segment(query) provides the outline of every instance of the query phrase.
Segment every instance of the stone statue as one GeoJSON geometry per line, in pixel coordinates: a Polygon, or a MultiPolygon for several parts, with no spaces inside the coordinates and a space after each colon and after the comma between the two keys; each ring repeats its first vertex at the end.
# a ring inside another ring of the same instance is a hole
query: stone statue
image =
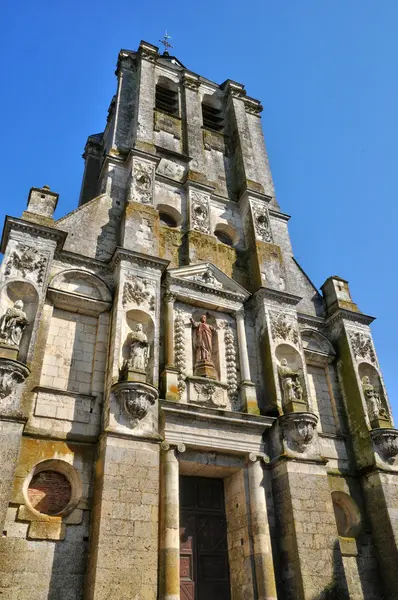
{"type": "Polygon", "coordinates": [[[373,385],[371,384],[369,376],[363,376],[362,379],[362,385],[363,391],[368,409],[370,419],[376,419],[380,416],[387,418],[386,412],[383,406],[379,395],[376,391],[373,385]]]}
{"type": "Polygon", "coordinates": [[[144,333],[142,324],[138,323],[135,330],[132,334],[130,348],[130,355],[128,361],[129,368],[141,371],[146,371],[149,359],[149,343],[146,334],[144,333]]]}
{"type": "Polygon", "coordinates": [[[195,337],[194,341],[195,353],[195,358],[194,362],[195,368],[195,374],[206,377],[216,378],[216,374],[214,364],[212,359],[213,341],[213,334],[216,330],[215,326],[208,325],[206,315],[202,315],[199,322],[194,321],[191,317],[191,322],[192,326],[195,330],[195,337]]]}
{"type": "Polygon", "coordinates": [[[23,309],[24,305],[22,300],[17,300],[12,308],[8,308],[0,320],[0,341],[12,346],[19,347],[23,332],[28,323],[27,317],[23,309]]]}
{"type": "Polygon", "coordinates": [[[298,401],[302,400],[303,390],[299,380],[299,372],[293,370],[288,366],[287,359],[283,358],[280,365],[278,366],[278,370],[281,381],[283,392],[283,400],[285,405],[298,400],[298,401]]]}

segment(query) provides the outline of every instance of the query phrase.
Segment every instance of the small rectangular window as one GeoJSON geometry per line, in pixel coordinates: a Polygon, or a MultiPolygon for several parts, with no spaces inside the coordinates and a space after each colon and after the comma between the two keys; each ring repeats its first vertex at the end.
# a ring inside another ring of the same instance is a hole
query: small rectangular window
{"type": "Polygon", "coordinates": [[[158,84],[156,87],[156,92],[155,105],[156,109],[178,117],[179,108],[178,105],[178,92],[158,84]]]}

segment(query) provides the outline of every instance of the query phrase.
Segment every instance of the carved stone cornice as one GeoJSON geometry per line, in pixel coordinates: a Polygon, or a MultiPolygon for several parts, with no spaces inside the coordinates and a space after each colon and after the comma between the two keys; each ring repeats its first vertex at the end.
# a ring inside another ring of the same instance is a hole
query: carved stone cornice
{"type": "Polygon", "coordinates": [[[155,257],[130,250],[120,247],[116,247],[115,251],[110,260],[110,264],[113,268],[119,264],[123,261],[128,262],[132,264],[144,266],[148,266],[155,269],[160,271],[162,273],[165,271],[170,261],[161,258],[155,257]]]}
{"type": "Polygon", "coordinates": [[[198,91],[200,86],[200,81],[198,76],[189,72],[184,72],[183,75],[183,83],[184,87],[193,91],[198,91]]]}
{"type": "Polygon", "coordinates": [[[187,290],[196,290],[202,293],[210,293],[214,296],[228,300],[241,303],[246,300],[246,296],[242,294],[238,294],[234,292],[225,290],[218,288],[211,288],[197,281],[179,278],[167,279],[172,293],[183,300],[188,297],[180,292],[182,291],[176,288],[177,285],[187,290]]]}
{"type": "Polygon", "coordinates": [[[260,287],[252,296],[257,300],[263,299],[265,300],[269,300],[276,304],[296,306],[302,299],[302,297],[282,291],[266,287],[260,287]]]}
{"type": "Polygon", "coordinates": [[[141,41],[138,52],[140,57],[145,60],[147,60],[150,62],[154,63],[159,56],[159,49],[158,47],[143,41],[141,41]]]}
{"type": "Polygon", "coordinates": [[[136,65],[136,59],[137,53],[135,52],[124,50],[119,51],[118,59],[115,74],[117,76],[119,75],[121,68],[128,69],[134,69],[136,65]]]}
{"type": "Polygon", "coordinates": [[[260,101],[251,97],[246,96],[244,99],[245,109],[248,114],[251,114],[256,116],[260,116],[260,114],[263,110],[263,107],[260,101]]]}
{"type": "MultiPolygon", "coordinates": [[[[268,208],[269,215],[274,218],[278,219],[282,221],[287,222],[290,220],[291,216],[289,215],[273,209],[272,208],[268,208]]],[[[270,200],[272,200],[272,197],[270,197],[270,200]]]]}
{"type": "Polygon", "coordinates": [[[301,313],[297,313],[297,318],[300,325],[304,325],[306,327],[310,327],[315,329],[318,330],[322,329],[325,325],[325,319],[321,317],[318,317],[301,313]]]}
{"type": "Polygon", "coordinates": [[[339,309],[325,320],[325,326],[332,327],[340,322],[346,321],[355,322],[359,324],[369,326],[376,318],[365,314],[345,309],[339,309]]]}
{"type": "Polygon", "coordinates": [[[13,230],[54,241],[58,250],[62,249],[63,246],[68,233],[58,229],[12,217],[7,216],[6,218],[1,241],[1,246],[0,251],[4,253],[9,239],[10,233],[13,230]]]}

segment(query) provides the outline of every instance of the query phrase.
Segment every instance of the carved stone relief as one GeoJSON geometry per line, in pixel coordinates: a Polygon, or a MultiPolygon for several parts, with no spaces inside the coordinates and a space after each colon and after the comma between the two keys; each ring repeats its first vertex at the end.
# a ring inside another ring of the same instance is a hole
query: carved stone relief
{"type": "Polygon", "coordinates": [[[177,310],[174,324],[175,330],[175,365],[178,370],[178,389],[180,397],[186,389],[185,378],[186,365],[185,342],[185,328],[183,316],[181,311],[177,310]]]}
{"type": "Polygon", "coordinates": [[[132,200],[139,203],[150,204],[152,203],[152,198],[153,178],[154,168],[151,163],[141,162],[134,161],[132,177],[132,200]]]}
{"type": "Polygon", "coordinates": [[[392,464],[395,458],[398,454],[398,430],[391,428],[384,428],[380,429],[375,429],[371,431],[371,436],[376,450],[380,457],[387,463],[392,464]]]}
{"type": "Polygon", "coordinates": [[[188,278],[187,279],[201,283],[211,287],[219,289],[223,287],[222,283],[218,281],[212,272],[211,269],[207,269],[207,270],[201,273],[188,278]]]}
{"type": "Polygon", "coordinates": [[[3,399],[11,394],[17,385],[22,383],[30,373],[29,369],[24,365],[16,361],[5,359],[0,359],[0,399],[3,399]]]}
{"type": "Polygon", "coordinates": [[[210,234],[209,212],[208,197],[207,195],[197,191],[191,191],[190,195],[191,199],[191,213],[192,227],[196,230],[206,234],[210,234]]]}
{"type": "Polygon", "coordinates": [[[284,437],[289,448],[294,451],[300,453],[304,452],[311,443],[314,437],[318,420],[317,416],[311,413],[291,413],[280,418],[280,420],[284,437]]]}
{"type": "Polygon", "coordinates": [[[185,168],[184,166],[173,161],[162,158],[157,168],[157,173],[166,177],[179,181],[183,179],[185,172],[185,168]]]}
{"type": "Polygon", "coordinates": [[[290,319],[283,313],[270,312],[271,330],[272,339],[275,341],[279,339],[285,341],[289,341],[296,345],[298,344],[299,338],[297,329],[296,325],[294,321],[290,319]]]}
{"type": "Polygon", "coordinates": [[[197,393],[197,397],[196,402],[206,404],[217,407],[222,408],[226,407],[227,403],[224,398],[221,389],[216,386],[216,384],[210,382],[208,383],[195,383],[194,388],[197,393]]]}
{"type": "Polygon", "coordinates": [[[376,363],[376,356],[373,347],[371,337],[361,332],[350,332],[349,336],[351,344],[354,354],[357,359],[362,359],[367,360],[372,363],[376,363]]]}
{"type": "Polygon", "coordinates": [[[113,391],[123,411],[127,417],[131,426],[136,427],[140,421],[146,417],[150,408],[155,402],[158,396],[157,390],[151,385],[139,382],[126,382],[117,384],[113,387],[113,391]]]}
{"type": "Polygon", "coordinates": [[[0,343],[2,343],[15,348],[19,348],[23,332],[28,323],[27,317],[23,309],[24,305],[22,300],[17,300],[12,308],[8,308],[0,320],[0,343]]]}
{"type": "Polygon", "coordinates": [[[5,276],[9,276],[12,274],[21,275],[25,278],[30,274],[39,285],[43,282],[46,264],[46,258],[36,249],[30,246],[20,245],[17,250],[13,251],[6,263],[5,276]]]}
{"type": "Polygon", "coordinates": [[[122,301],[123,307],[130,303],[134,303],[140,306],[146,304],[151,311],[155,310],[155,286],[154,282],[148,279],[140,277],[131,274],[124,283],[122,301]]]}
{"type": "Polygon", "coordinates": [[[251,201],[251,205],[256,238],[263,242],[272,243],[273,240],[270,226],[270,222],[268,212],[266,207],[262,203],[258,202],[251,201]]]}
{"type": "Polygon", "coordinates": [[[232,405],[236,404],[238,397],[238,389],[237,366],[235,343],[233,330],[228,322],[226,322],[224,327],[225,331],[224,336],[226,356],[226,363],[228,392],[232,405]]]}

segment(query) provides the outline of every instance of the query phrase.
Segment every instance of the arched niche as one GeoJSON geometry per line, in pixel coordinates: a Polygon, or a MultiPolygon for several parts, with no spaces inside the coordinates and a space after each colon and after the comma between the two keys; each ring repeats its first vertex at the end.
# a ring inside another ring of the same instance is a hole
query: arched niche
{"type": "Polygon", "coordinates": [[[239,241],[239,235],[236,229],[230,225],[225,223],[218,223],[214,230],[214,234],[219,241],[229,246],[235,247],[239,241]]]}
{"type": "Polygon", "coordinates": [[[299,389],[296,389],[297,396],[293,402],[302,403],[303,405],[303,410],[306,410],[305,404],[308,397],[302,359],[300,353],[291,344],[283,343],[277,346],[275,350],[275,356],[277,361],[279,378],[279,382],[282,400],[282,404],[285,411],[289,404],[286,391],[284,388],[284,382],[285,378],[282,374],[285,367],[286,368],[295,375],[290,376],[293,379],[294,387],[297,386],[297,380],[301,389],[301,399],[300,396],[299,389]]]}
{"type": "Polygon", "coordinates": [[[35,322],[39,299],[38,293],[34,285],[26,281],[18,280],[8,281],[1,289],[0,294],[1,317],[10,308],[12,308],[17,300],[22,300],[23,304],[23,310],[27,316],[28,323],[23,332],[19,348],[18,359],[22,362],[26,362],[35,322]]]}
{"type": "Polygon", "coordinates": [[[108,302],[112,301],[112,295],[107,285],[97,276],[82,270],[67,270],[61,272],[54,276],[49,285],[49,288],[62,291],[71,294],[90,298],[101,301],[108,302]]]}
{"type": "MultiPolygon", "coordinates": [[[[216,372],[218,381],[220,379],[220,355],[218,333],[219,333],[217,329],[212,333],[212,359],[216,372]]],[[[207,311],[198,309],[192,313],[192,319],[196,322],[200,322],[202,315],[206,315],[206,322],[210,325],[216,328],[217,324],[216,319],[213,314],[207,311]]],[[[196,331],[191,327],[192,335],[192,361],[193,369],[195,369],[196,357],[195,339],[196,331]]]]}
{"type": "Polygon", "coordinates": [[[182,215],[179,210],[173,206],[169,204],[163,203],[158,203],[156,207],[159,213],[160,224],[168,226],[168,227],[177,228],[181,226],[183,219],[182,215]]]}
{"type": "Polygon", "coordinates": [[[153,384],[154,358],[154,323],[152,317],[144,311],[132,309],[126,312],[124,316],[122,335],[122,344],[120,354],[119,366],[121,368],[130,355],[131,340],[137,325],[141,324],[144,333],[147,337],[149,345],[149,356],[147,372],[147,382],[153,384]]]}
{"type": "Polygon", "coordinates": [[[371,386],[373,386],[375,392],[380,402],[380,408],[384,410],[385,418],[389,418],[389,411],[384,389],[377,369],[373,365],[363,362],[358,365],[358,372],[361,384],[362,393],[364,394],[365,401],[367,408],[369,417],[371,421],[375,415],[371,414],[374,412],[371,407],[372,402],[365,390],[364,383],[365,385],[369,382],[371,386]]]}
{"type": "Polygon", "coordinates": [[[358,506],[351,496],[341,491],[334,491],[332,494],[332,499],[338,534],[342,537],[349,537],[354,538],[359,535],[361,528],[361,515],[358,506]]]}

